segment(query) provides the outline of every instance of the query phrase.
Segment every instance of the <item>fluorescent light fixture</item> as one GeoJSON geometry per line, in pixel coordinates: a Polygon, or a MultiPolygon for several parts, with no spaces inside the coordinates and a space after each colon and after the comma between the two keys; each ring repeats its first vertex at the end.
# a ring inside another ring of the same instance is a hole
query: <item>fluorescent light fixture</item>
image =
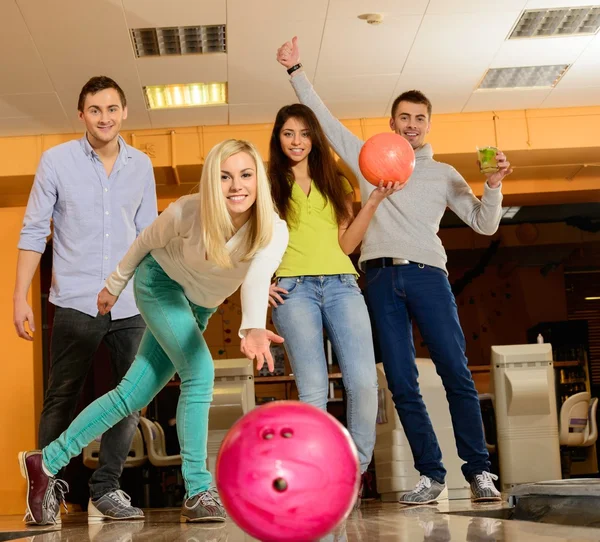
{"type": "Polygon", "coordinates": [[[209,26],[195,26],[152,28],[131,29],[131,33],[135,52],[137,57],[197,54],[202,54],[219,52],[226,53],[226,25],[211,25],[209,26]]]}
{"type": "Polygon", "coordinates": [[[498,68],[489,69],[486,73],[477,90],[539,88],[553,88],[566,72],[570,65],[561,65],[498,68]]]}
{"type": "Polygon", "coordinates": [[[575,36],[595,34],[600,27],[600,6],[587,6],[583,7],[525,10],[516,24],[508,39],[515,39],[558,36],[575,36]]]}
{"type": "Polygon", "coordinates": [[[159,109],[178,108],[217,105],[227,104],[227,83],[199,83],[180,85],[168,85],[150,86],[144,87],[144,92],[148,109],[155,110],[159,109]]]}
{"type": "Polygon", "coordinates": [[[586,302],[587,301],[600,300],[600,296],[597,297],[595,296],[591,297],[585,297],[586,302]]]}
{"type": "Polygon", "coordinates": [[[521,208],[522,207],[502,207],[502,218],[508,219],[512,219],[518,213],[521,208]]]}

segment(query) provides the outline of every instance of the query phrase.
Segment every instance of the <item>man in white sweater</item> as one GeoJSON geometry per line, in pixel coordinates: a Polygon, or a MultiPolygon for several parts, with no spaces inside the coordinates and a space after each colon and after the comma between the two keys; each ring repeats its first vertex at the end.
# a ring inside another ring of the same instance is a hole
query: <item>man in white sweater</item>
{"type": "MultiPolygon", "coordinates": [[[[402,496],[399,501],[406,504],[424,504],[438,501],[447,495],[442,457],[437,439],[419,390],[411,319],[416,321],[445,387],[459,455],[464,460],[463,473],[471,486],[473,501],[501,500],[493,482],[498,478],[489,472],[490,464],[485,444],[479,400],[465,356],[465,341],[458,317],[457,306],[447,277],[446,254],[438,235],[440,221],[447,206],[479,234],[492,235],[497,231],[501,217],[501,182],[512,170],[503,153],[497,155],[498,171],[487,176],[482,199],[478,200],[463,177],[452,167],[434,160],[432,147],[423,141],[430,129],[432,105],[420,91],[410,91],[400,95],[393,103],[389,128],[407,139],[415,151],[416,165],[410,180],[401,191],[387,198],[378,208],[363,241],[359,265],[366,272],[368,301],[389,387],[421,477],[415,488],[402,496]]],[[[297,37],[278,49],[277,59],[288,71],[298,99],[314,111],[335,151],[352,169],[360,183],[363,205],[374,188],[362,175],[357,160],[364,142],[348,130],[329,112],[302,71],[297,37]]]]}

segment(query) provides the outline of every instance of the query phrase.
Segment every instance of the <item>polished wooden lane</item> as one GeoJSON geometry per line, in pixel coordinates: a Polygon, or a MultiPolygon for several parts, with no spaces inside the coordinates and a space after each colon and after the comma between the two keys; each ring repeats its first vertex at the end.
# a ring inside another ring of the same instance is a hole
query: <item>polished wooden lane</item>
{"type": "MultiPolygon", "coordinates": [[[[521,542],[555,542],[600,541],[600,530],[499,519],[503,514],[504,505],[473,505],[467,501],[452,501],[438,506],[425,506],[408,508],[398,504],[377,502],[365,503],[360,511],[352,513],[342,528],[322,540],[322,542],[521,542]],[[473,516],[453,515],[445,512],[469,511],[473,516]],[[497,517],[484,517],[479,514],[484,514],[497,517]]],[[[43,528],[29,529],[22,523],[22,518],[14,516],[0,516],[0,540],[25,540],[32,542],[248,542],[256,540],[243,533],[234,523],[195,525],[179,523],[179,510],[148,510],[146,520],[142,522],[110,523],[88,526],[86,513],[64,515],[62,529],[52,531],[43,528]],[[6,538],[9,531],[21,531],[16,537],[6,538]]]]}

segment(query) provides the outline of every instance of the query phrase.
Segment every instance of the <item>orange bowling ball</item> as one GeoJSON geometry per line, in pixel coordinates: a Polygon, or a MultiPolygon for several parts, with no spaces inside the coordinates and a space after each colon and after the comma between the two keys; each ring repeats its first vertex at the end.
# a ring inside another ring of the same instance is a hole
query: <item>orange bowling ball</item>
{"type": "Polygon", "coordinates": [[[401,136],[395,133],[381,133],[373,136],[364,143],[359,155],[359,167],[363,175],[368,182],[377,186],[382,179],[385,183],[392,182],[399,182],[403,185],[408,181],[415,167],[415,154],[409,142],[401,136]]]}

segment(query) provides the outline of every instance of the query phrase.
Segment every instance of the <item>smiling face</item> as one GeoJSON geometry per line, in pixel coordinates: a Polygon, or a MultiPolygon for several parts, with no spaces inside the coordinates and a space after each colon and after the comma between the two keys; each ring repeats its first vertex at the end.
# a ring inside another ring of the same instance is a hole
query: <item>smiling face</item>
{"type": "Polygon", "coordinates": [[[256,165],[253,158],[245,152],[239,152],[231,156],[221,164],[221,186],[228,210],[233,222],[239,226],[243,225],[248,219],[252,211],[252,207],[256,201],[257,193],[257,188],[256,165]]]}
{"type": "Polygon", "coordinates": [[[308,158],[312,148],[312,143],[309,129],[303,120],[291,116],[283,125],[279,134],[281,148],[286,157],[288,157],[292,163],[298,163],[308,158]]]}
{"type": "Polygon", "coordinates": [[[83,110],[79,112],[79,118],[85,125],[90,143],[93,147],[107,144],[117,138],[123,121],[127,118],[127,107],[123,106],[119,94],[116,89],[108,88],[92,94],[88,92],[84,102],[83,110]]]}
{"type": "Polygon", "coordinates": [[[396,108],[394,117],[390,119],[390,126],[393,131],[408,140],[413,149],[419,149],[424,143],[425,136],[430,132],[430,121],[426,104],[413,103],[406,101],[400,101],[396,108]]]}

